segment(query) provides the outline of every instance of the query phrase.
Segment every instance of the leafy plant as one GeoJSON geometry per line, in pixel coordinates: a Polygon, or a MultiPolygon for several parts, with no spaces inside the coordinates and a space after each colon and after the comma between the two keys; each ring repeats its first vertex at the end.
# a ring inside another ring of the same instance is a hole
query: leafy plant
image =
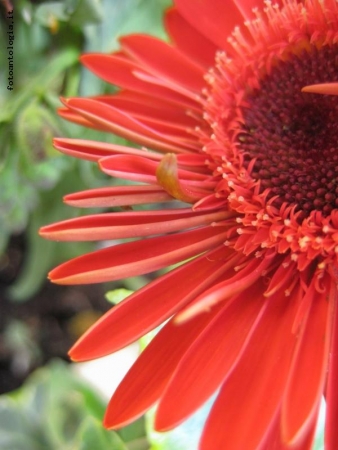
{"type": "MultiPolygon", "coordinates": [[[[54,150],[52,144],[52,136],[65,136],[71,138],[104,139],[117,143],[124,143],[122,139],[67,123],[57,116],[56,110],[60,105],[59,96],[93,95],[111,92],[116,88],[103,82],[79,65],[78,59],[81,53],[94,51],[101,52],[115,50],[118,46],[118,37],[128,32],[145,32],[165,37],[162,21],[163,10],[171,4],[171,0],[83,0],[41,1],[36,4],[26,0],[18,0],[14,6],[15,34],[14,46],[15,60],[14,91],[1,90],[0,95],[1,108],[0,117],[0,254],[5,254],[10,236],[25,233],[27,252],[21,274],[9,292],[14,300],[22,301],[32,297],[41,285],[49,268],[58,263],[82,252],[81,243],[65,246],[55,246],[35,236],[40,225],[72,217],[80,212],[62,204],[60,198],[65,193],[100,186],[103,181],[94,165],[65,157],[54,150]]],[[[5,43],[8,25],[4,15],[0,21],[0,35],[5,43]]],[[[1,52],[0,62],[3,67],[8,67],[6,52],[1,52]]],[[[5,87],[7,74],[5,70],[0,73],[0,83],[5,87]]]]}
{"type": "Polygon", "coordinates": [[[105,450],[144,450],[148,448],[145,436],[145,431],[142,420],[123,430],[120,434],[105,430],[101,423],[105,408],[105,404],[95,391],[81,381],[72,373],[68,364],[55,360],[47,367],[37,370],[26,382],[21,388],[9,394],[0,397],[0,449],[5,450],[105,450]]]}

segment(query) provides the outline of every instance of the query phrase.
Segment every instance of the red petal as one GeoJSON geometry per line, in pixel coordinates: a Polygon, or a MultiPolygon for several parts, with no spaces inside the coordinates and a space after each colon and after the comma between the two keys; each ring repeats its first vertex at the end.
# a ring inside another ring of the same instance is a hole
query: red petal
{"type": "MultiPolygon", "coordinates": [[[[265,7],[265,0],[232,0],[237,7],[240,12],[245,20],[252,20],[256,18],[255,14],[253,12],[254,9],[258,9],[261,11],[263,11],[265,7]]],[[[279,1],[275,1],[276,4],[280,3],[279,1]]]]}
{"type": "Polygon", "coordinates": [[[94,97],[98,100],[116,107],[132,115],[137,118],[156,118],[186,129],[189,128],[193,128],[201,123],[201,120],[198,120],[187,113],[186,108],[167,102],[163,99],[155,98],[135,92],[126,91],[122,91],[116,94],[104,96],[94,97]]]}
{"type": "Polygon", "coordinates": [[[289,287],[290,282],[293,278],[293,275],[297,269],[296,270],[296,265],[294,262],[286,260],[286,263],[281,264],[274,273],[264,295],[264,296],[268,297],[275,293],[283,287],[289,287]]]}
{"type": "Polygon", "coordinates": [[[224,271],[223,259],[227,256],[226,249],[222,248],[199,257],[179,267],[157,279],[148,285],[134,293],[107,313],[86,332],[77,342],[70,351],[70,356],[75,360],[85,360],[100,357],[116,351],[133,342],[160,324],[171,316],[179,309],[207,286],[219,277],[224,271]]]}
{"type": "Polygon", "coordinates": [[[182,168],[191,172],[192,171],[196,173],[204,173],[208,179],[212,179],[212,176],[210,176],[210,170],[207,168],[205,155],[199,154],[185,153],[187,154],[180,154],[176,156],[180,168],[182,168]]]}
{"type": "Polygon", "coordinates": [[[338,95],[338,83],[319,83],[321,84],[316,84],[307,86],[302,88],[302,92],[318,94],[325,95],[338,95]]]}
{"type": "Polygon", "coordinates": [[[226,237],[226,232],[221,232],[217,227],[205,227],[199,229],[177,234],[152,238],[121,244],[93,252],[73,259],[57,267],[50,272],[49,277],[53,282],[60,284],[84,284],[111,281],[151,272],[178,262],[199,254],[222,243],[226,237]]]}
{"type": "Polygon", "coordinates": [[[102,125],[102,126],[98,124],[94,124],[77,113],[67,108],[58,108],[57,113],[64,119],[71,122],[84,127],[94,129],[101,130],[99,131],[107,132],[107,127],[102,125]]]}
{"type": "Polygon", "coordinates": [[[245,294],[241,295],[226,304],[221,311],[197,339],[183,358],[161,400],[156,415],[155,429],[163,431],[177,425],[198,408],[214,393],[238,359],[249,332],[264,304],[262,298],[264,287],[259,283],[251,292],[252,301],[248,302],[245,294]]]}
{"type": "Polygon", "coordinates": [[[208,324],[213,318],[217,311],[217,307],[214,312],[196,318],[183,326],[177,326],[171,321],[163,327],[147,347],[127,374],[122,382],[115,392],[109,404],[104,421],[104,425],[109,428],[115,428],[124,426],[134,420],[141,415],[158,400],[171,376],[183,355],[200,333],[208,324]]]}
{"type": "Polygon", "coordinates": [[[311,450],[313,447],[313,442],[314,440],[317,422],[317,416],[318,414],[314,416],[311,423],[308,428],[307,432],[301,440],[296,444],[291,447],[284,442],[283,442],[281,434],[281,420],[280,409],[274,419],[271,425],[263,442],[258,449],[263,450],[311,450]]]}
{"type": "MultiPolygon", "coordinates": [[[[271,258],[265,256],[263,260],[258,259],[254,259],[243,269],[227,279],[212,287],[208,290],[204,292],[179,313],[176,320],[181,322],[188,320],[194,315],[202,313],[207,310],[212,306],[219,302],[223,302],[229,298],[246,290],[256,282],[262,276],[262,272],[266,270],[271,263],[271,258]]],[[[239,258],[242,255],[238,254],[239,258]]],[[[234,265],[234,269],[236,269],[235,264],[234,265]]]]}
{"type": "Polygon", "coordinates": [[[90,161],[97,161],[102,158],[112,155],[118,155],[123,154],[147,157],[147,158],[159,161],[161,160],[161,155],[155,153],[124,146],[95,141],[79,139],[55,138],[53,141],[55,148],[65,154],[90,161]]]}
{"type": "Polygon", "coordinates": [[[111,176],[144,183],[157,184],[156,170],[158,166],[158,163],[147,158],[134,156],[129,156],[117,155],[119,156],[107,157],[99,161],[100,168],[103,172],[111,176]]]}
{"type": "Polygon", "coordinates": [[[139,122],[145,126],[150,128],[158,133],[168,134],[176,139],[181,139],[187,142],[191,142],[192,145],[196,144],[197,139],[192,131],[201,121],[196,119],[196,117],[188,116],[184,109],[176,107],[179,112],[176,117],[170,117],[170,114],[166,115],[163,110],[167,106],[162,104],[161,112],[159,113],[157,109],[152,107],[142,105],[137,103],[137,97],[131,101],[130,98],[126,101],[124,97],[120,99],[120,94],[115,95],[91,97],[92,99],[115,108],[139,122]]]}
{"type": "Polygon", "coordinates": [[[136,62],[128,60],[124,57],[115,55],[95,54],[88,54],[81,57],[81,62],[96,75],[108,82],[129,90],[141,93],[157,99],[164,99],[169,102],[176,104],[185,109],[192,109],[200,111],[200,105],[196,102],[179,93],[168,88],[148,83],[134,76],[135,70],[143,70],[136,62]]]}
{"type": "Polygon", "coordinates": [[[166,13],[165,20],[165,25],[170,36],[179,49],[189,56],[189,57],[198,62],[206,69],[213,66],[215,62],[215,55],[218,48],[203,36],[184,19],[178,12],[176,8],[172,8],[166,13]]]}
{"type": "MultiPolygon", "coordinates": [[[[192,92],[200,93],[206,83],[203,78],[204,72],[199,66],[189,59],[177,49],[154,37],[146,35],[136,34],[138,35],[130,35],[120,38],[123,50],[151,73],[160,79],[168,81],[179,92],[190,97],[192,92]]],[[[193,99],[197,98],[193,95],[193,99]]]]}
{"type": "Polygon", "coordinates": [[[227,1],[221,0],[199,0],[197,5],[196,0],[175,0],[175,4],[179,12],[184,18],[189,23],[206,38],[211,41],[220,49],[228,49],[227,39],[231,34],[235,27],[244,24],[243,16],[235,5],[231,0],[227,1]]]}
{"type": "Polygon", "coordinates": [[[181,140],[177,140],[173,137],[169,135],[158,133],[154,130],[146,126],[124,113],[113,107],[102,103],[96,100],[85,98],[71,98],[65,102],[67,107],[79,114],[89,121],[94,125],[98,125],[100,128],[105,127],[107,132],[112,132],[134,141],[142,145],[148,145],[155,148],[166,151],[180,152],[189,150],[198,150],[198,145],[192,147],[190,144],[185,144],[181,140]]]}
{"type": "Polygon", "coordinates": [[[308,317],[304,321],[298,340],[282,405],[282,434],[285,441],[290,444],[295,443],[302,438],[313,418],[318,408],[323,391],[327,369],[328,356],[330,348],[329,344],[331,336],[332,318],[328,310],[328,303],[326,298],[326,294],[321,294],[315,291],[314,285],[310,285],[308,295],[312,297],[312,302],[308,313],[308,317]]]}
{"type": "Polygon", "coordinates": [[[64,198],[65,203],[72,206],[81,207],[105,207],[126,206],[139,204],[143,204],[172,201],[174,199],[166,193],[161,187],[153,186],[115,186],[117,187],[100,188],[88,190],[66,195],[64,198]]]}
{"type": "MultiPolygon", "coordinates": [[[[157,175],[157,169],[159,165],[157,162],[147,158],[135,156],[122,155],[118,155],[104,158],[100,160],[99,164],[102,171],[112,176],[131,180],[153,184],[158,184],[157,175]]],[[[179,179],[193,182],[197,185],[204,185],[208,186],[208,181],[206,178],[205,174],[182,169],[178,169],[178,175],[179,179]]],[[[212,187],[215,183],[210,181],[212,187]]],[[[166,158],[168,154],[163,157],[166,158]]]]}
{"type": "Polygon", "coordinates": [[[326,394],[326,400],[327,404],[326,415],[325,438],[325,450],[336,450],[338,447],[338,429],[337,425],[338,409],[338,382],[337,384],[338,376],[338,318],[337,295],[337,289],[336,284],[333,280],[329,301],[333,303],[333,331],[331,347],[330,351],[328,375],[326,394]]]}
{"type": "MultiPolygon", "coordinates": [[[[279,293],[264,301],[265,307],[240,360],[225,382],[214,404],[204,429],[201,442],[201,450],[221,449],[226,441],[228,448],[236,449],[256,450],[264,437],[269,426],[278,410],[288,375],[292,354],[297,338],[292,332],[293,321],[299,298],[295,296],[289,299],[279,293]]],[[[251,301],[251,292],[247,292],[247,301],[251,301]]]]}
{"type": "Polygon", "coordinates": [[[89,241],[127,238],[155,235],[168,233],[210,224],[214,221],[225,219],[227,214],[226,212],[220,212],[204,214],[194,212],[190,209],[182,209],[177,210],[159,211],[145,211],[119,212],[99,214],[75,218],[42,227],[39,233],[42,237],[53,240],[68,241],[78,241],[85,240],[89,241]]]}

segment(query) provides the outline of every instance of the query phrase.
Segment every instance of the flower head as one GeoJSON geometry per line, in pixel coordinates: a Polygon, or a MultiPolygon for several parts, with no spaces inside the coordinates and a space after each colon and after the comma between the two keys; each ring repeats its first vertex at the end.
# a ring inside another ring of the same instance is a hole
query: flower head
{"type": "Polygon", "coordinates": [[[338,110],[338,5],[335,0],[286,0],[276,3],[248,0],[175,0],[175,7],[168,11],[165,18],[171,44],[141,34],[121,38],[121,51],[110,55],[84,55],[81,61],[99,77],[122,88],[116,95],[65,100],[61,115],[75,123],[122,135],[143,147],[135,148],[74,139],[55,139],[55,146],[64,153],[98,162],[102,171],[114,177],[142,183],[130,186],[115,186],[66,195],[67,204],[84,207],[112,207],[159,203],[162,209],[105,213],[82,217],[43,227],[40,234],[52,240],[91,240],[147,237],[99,250],[62,264],[49,274],[53,282],[67,284],[103,282],[154,271],[179,262],[188,261],[142,288],[106,314],[72,348],[70,354],[75,361],[99,357],[120,349],[162,323],[167,321],[127,374],[110,401],[104,422],[107,427],[119,427],[131,422],[157,401],[156,429],[169,430],[189,416],[214,393],[218,392],[201,437],[200,449],[228,449],[311,449],[320,399],[324,393],[327,401],[326,450],[338,449],[336,423],[338,404],[337,374],[338,370],[337,276],[338,230],[338,128],[335,122],[338,110]],[[162,207],[174,200],[182,202],[179,208],[162,207]]]}

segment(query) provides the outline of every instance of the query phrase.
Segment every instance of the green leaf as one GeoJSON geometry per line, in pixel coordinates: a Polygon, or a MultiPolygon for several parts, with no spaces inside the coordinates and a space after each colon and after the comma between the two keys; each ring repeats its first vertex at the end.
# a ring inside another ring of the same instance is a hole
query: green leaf
{"type": "Polygon", "coordinates": [[[3,106],[0,112],[0,122],[13,122],[16,114],[21,111],[21,109],[25,103],[30,101],[33,96],[43,96],[50,88],[54,87],[57,80],[64,72],[67,68],[76,63],[77,64],[79,52],[72,47],[69,47],[64,50],[59,52],[53,59],[46,63],[44,69],[37,73],[22,90],[18,90],[3,106]]]}
{"type": "MultiPolygon", "coordinates": [[[[53,361],[48,367],[37,370],[25,383],[23,387],[11,393],[0,397],[0,449],[16,450],[53,450],[57,449],[68,450],[79,449],[78,441],[75,442],[75,437],[79,432],[87,418],[91,417],[91,430],[97,427],[96,435],[101,433],[108,438],[108,444],[121,441],[115,436],[110,437],[110,433],[104,430],[100,421],[104,413],[105,405],[95,392],[77,378],[70,370],[71,366],[59,361],[53,361]]],[[[92,440],[87,432],[83,436],[83,444],[87,444],[86,439],[89,439],[88,449],[97,447],[91,446],[92,440]]],[[[125,450],[124,446],[116,446],[116,450],[125,450]]],[[[104,448],[112,448],[108,446],[104,448]]]]}
{"type": "MultiPolygon", "coordinates": [[[[28,248],[27,255],[19,276],[9,289],[8,292],[11,298],[16,301],[23,301],[27,300],[35,294],[43,282],[46,278],[46,274],[51,267],[69,258],[76,256],[80,253],[90,251],[93,247],[91,243],[68,242],[63,244],[53,241],[49,241],[41,238],[38,233],[39,228],[48,223],[76,216],[80,212],[78,209],[70,208],[63,204],[60,200],[64,194],[72,191],[73,186],[77,186],[81,189],[84,184],[78,171],[69,166],[69,169],[62,174],[58,183],[54,189],[52,195],[50,191],[40,192],[37,200],[39,203],[31,214],[29,224],[27,230],[27,242],[28,248]]],[[[24,208],[20,208],[18,204],[16,209],[20,212],[24,208]]],[[[25,193],[21,198],[25,201],[25,193]]],[[[0,205],[2,195],[0,190],[0,205]]]]}
{"type": "MultiPolygon", "coordinates": [[[[84,52],[111,52],[119,48],[119,37],[126,34],[140,32],[154,35],[163,38],[167,37],[163,25],[163,14],[165,9],[172,4],[172,0],[126,0],[120,1],[102,0],[104,15],[102,22],[98,25],[89,25],[84,27],[84,34],[86,39],[84,52]]],[[[85,69],[82,71],[81,96],[102,95],[104,92],[111,91],[112,87],[94,75],[89,71],[85,69]]]]}
{"type": "Polygon", "coordinates": [[[79,450],[108,450],[128,450],[124,443],[120,438],[116,432],[110,431],[104,429],[101,422],[96,419],[92,417],[87,417],[79,429],[75,439],[78,443],[78,447],[75,447],[79,450]]]}
{"type": "MultiPolygon", "coordinates": [[[[139,450],[139,446],[144,445],[145,435],[145,420],[143,416],[141,418],[126,426],[118,431],[118,434],[122,440],[128,444],[128,449],[135,448],[139,450]]],[[[150,447],[147,441],[148,446],[147,449],[150,447]]]]}
{"type": "Polygon", "coordinates": [[[109,302],[115,304],[115,305],[121,302],[127,297],[133,293],[134,291],[123,288],[119,288],[111,291],[108,291],[105,295],[105,296],[108,301],[109,302]]]}
{"type": "Polygon", "coordinates": [[[65,10],[70,13],[70,18],[69,20],[70,24],[75,25],[82,27],[88,24],[93,23],[100,23],[104,16],[103,6],[101,0],[65,0],[64,3],[65,10]]]}
{"type": "Polygon", "coordinates": [[[69,19],[69,14],[65,11],[64,2],[47,2],[49,3],[44,3],[40,5],[36,8],[35,15],[35,20],[42,25],[48,27],[50,26],[51,20],[56,19],[56,20],[65,21],[69,19]]]}

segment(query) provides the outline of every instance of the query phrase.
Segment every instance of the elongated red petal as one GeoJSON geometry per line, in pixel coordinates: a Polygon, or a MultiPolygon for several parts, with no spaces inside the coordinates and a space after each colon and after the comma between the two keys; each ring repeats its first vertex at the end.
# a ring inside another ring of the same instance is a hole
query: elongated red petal
{"type": "Polygon", "coordinates": [[[224,260],[227,256],[227,250],[222,247],[199,257],[169,272],[133,294],[109,311],[80,338],[70,351],[71,358],[75,360],[85,360],[100,357],[118,350],[136,340],[166,320],[207,286],[217,279],[225,271],[224,260]],[[179,282],[184,278],[184,283],[179,282]]]}
{"type": "MultiPolygon", "coordinates": [[[[235,4],[245,20],[253,20],[255,17],[253,10],[258,9],[262,11],[264,9],[265,5],[265,1],[263,0],[232,0],[234,4],[235,4]]],[[[281,2],[277,1],[274,3],[277,4],[281,2]]]]}
{"type": "MultiPolygon", "coordinates": [[[[159,166],[159,163],[150,159],[143,157],[124,155],[117,155],[104,158],[99,161],[99,164],[102,171],[112,176],[121,178],[131,180],[153,184],[158,184],[158,175],[157,170],[159,166]]],[[[177,175],[182,182],[186,181],[196,186],[196,189],[206,187],[213,186],[214,182],[209,183],[204,174],[188,170],[178,169],[177,171],[177,175]]],[[[165,155],[163,159],[166,161],[169,155],[165,155]]],[[[166,188],[163,184],[162,187],[166,188]]]]}
{"type": "Polygon", "coordinates": [[[202,405],[218,388],[239,357],[250,330],[264,304],[262,300],[263,286],[259,284],[250,292],[252,300],[248,301],[246,294],[241,295],[227,303],[216,317],[196,340],[182,360],[160,402],[156,415],[155,428],[162,431],[169,429],[177,425],[202,405]]]}
{"type": "MultiPolygon", "coordinates": [[[[290,446],[285,443],[282,438],[281,433],[281,413],[280,408],[273,420],[273,422],[267,431],[267,434],[259,448],[261,450],[290,450],[290,446]]],[[[302,439],[294,445],[292,446],[292,450],[311,450],[313,447],[313,443],[315,436],[317,421],[317,416],[319,411],[317,411],[317,414],[313,417],[312,421],[302,439]]]]}
{"type": "Polygon", "coordinates": [[[147,158],[142,157],[118,155],[117,156],[109,157],[100,160],[99,164],[102,171],[107,174],[114,177],[151,184],[157,184],[156,169],[159,163],[147,158]]]}
{"type": "MultiPolygon", "coordinates": [[[[297,337],[291,332],[295,313],[299,300],[298,295],[288,299],[282,294],[277,294],[264,301],[265,307],[262,311],[260,320],[258,320],[243,354],[240,360],[225,382],[213,406],[205,426],[201,441],[201,450],[206,450],[222,448],[226,441],[228,448],[251,450],[256,450],[264,438],[265,434],[278,410],[287,379],[293,351],[297,337]]],[[[247,302],[252,298],[249,291],[247,302]]]]}
{"type": "Polygon", "coordinates": [[[294,273],[296,269],[296,264],[291,261],[287,261],[286,263],[279,266],[273,275],[265,293],[264,294],[267,298],[273,294],[283,287],[283,286],[288,287],[287,283],[289,283],[292,278],[292,273],[294,273]]]}
{"type": "Polygon", "coordinates": [[[229,213],[225,212],[219,212],[204,214],[194,212],[190,209],[182,209],[165,211],[147,211],[110,213],[91,215],[71,219],[42,227],[39,232],[42,237],[53,240],[68,241],[78,241],[85,240],[89,241],[128,238],[154,235],[168,233],[210,224],[214,221],[225,219],[229,213]]]}
{"type": "Polygon", "coordinates": [[[210,288],[198,297],[179,313],[176,319],[179,322],[183,322],[190,319],[194,315],[202,313],[215,304],[225,300],[247,289],[251,286],[262,276],[262,272],[270,265],[270,258],[266,255],[263,260],[253,259],[244,269],[228,279],[210,288]]]}
{"type": "Polygon", "coordinates": [[[319,84],[318,84],[306,86],[302,88],[302,92],[318,94],[325,95],[338,95],[338,83],[321,83],[319,84]]]}
{"type": "Polygon", "coordinates": [[[183,326],[177,326],[171,321],[165,325],[147,347],[129,371],[115,392],[109,404],[104,420],[104,425],[108,428],[118,428],[124,426],[134,420],[141,415],[158,400],[177,365],[186,351],[218,311],[216,307],[214,312],[196,318],[183,326]]]}
{"type": "Polygon", "coordinates": [[[72,206],[83,207],[107,207],[124,206],[172,201],[174,199],[164,191],[161,187],[155,186],[114,186],[116,187],[98,188],[79,192],[66,195],[64,198],[65,203],[72,206]]]}
{"type": "Polygon", "coordinates": [[[55,138],[53,141],[54,147],[65,154],[90,161],[97,161],[102,158],[112,155],[117,155],[122,154],[139,156],[148,158],[157,161],[161,160],[161,155],[155,153],[115,144],[79,139],[75,139],[55,138]]]}
{"type": "Polygon", "coordinates": [[[201,122],[196,113],[193,117],[186,108],[166,101],[158,98],[153,98],[136,92],[124,91],[111,95],[93,97],[102,102],[116,107],[137,118],[159,119],[166,122],[181,128],[193,128],[201,124],[201,122]]]}
{"type": "Polygon", "coordinates": [[[220,49],[228,49],[227,39],[231,34],[235,26],[240,26],[243,22],[243,16],[239,11],[233,1],[215,0],[199,0],[197,9],[196,0],[175,0],[175,4],[179,12],[184,18],[189,23],[205,37],[220,49]]]}
{"type": "Polygon", "coordinates": [[[327,381],[326,396],[326,401],[327,405],[326,412],[325,439],[325,446],[326,450],[335,450],[338,446],[338,431],[337,427],[338,407],[338,388],[337,384],[338,370],[338,315],[337,292],[336,282],[332,281],[330,293],[330,300],[333,304],[332,312],[333,316],[333,324],[330,355],[329,360],[328,377],[327,381]]]}
{"type": "Polygon", "coordinates": [[[298,342],[291,368],[288,382],[282,406],[282,431],[283,439],[289,444],[294,443],[302,438],[318,409],[324,386],[327,370],[327,365],[330,348],[330,343],[332,327],[332,314],[329,314],[332,304],[329,306],[326,297],[326,293],[321,294],[315,291],[313,284],[309,288],[309,293],[312,297],[312,301],[307,319],[303,320],[303,325],[298,338],[298,342]]]}
{"type": "Polygon", "coordinates": [[[66,120],[76,124],[87,128],[96,129],[105,132],[107,131],[105,126],[101,126],[97,124],[94,125],[92,122],[86,119],[79,114],[67,108],[58,108],[57,112],[58,112],[59,116],[66,120]]]}
{"type": "Polygon", "coordinates": [[[215,56],[218,48],[208,39],[207,39],[186,21],[178,12],[176,8],[168,10],[165,17],[165,22],[166,28],[170,36],[173,40],[177,47],[191,58],[199,63],[206,69],[207,69],[213,65],[215,61],[215,56]]]}
{"type": "Polygon", "coordinates": [[[188,97],[192,91],[199,94],[205,85],[205,82],[203,78],[204,70],[192,60],[170,45],[151,36],[138,34],[136,35],[129,35],[121,38],[120,40],[123,50],[151,73],[155,75],[162,80],[167,80],[170,84],[173,83],[178,93],[183,88],[185,89],[181,91],[184,95],[186,89],[188,97]]]}
{"type": "Polygon", "coordinates": [[[118,245],[86,254],[64,263],[52,270],[49,274],[49,278],[54,282],[60,284],[83,284],[104,282],[151,272],[199,254],[220,244],[225,240],[226,233],[220,233],[219,229],[211,226],[174,235],[162,236],[118,245]]]}
{"type": "Polygon", "coordinates": [[[92,123],[93,125],[97,125],[101,128],[105,127],[107,132],[112,132],[132,140],[142,145],[147,145],[160,150],[176,152],[191,150],[196,149],[189,144],[184,145],[178,140],[167,134],[161,134],[134,119],[116,108],[102,103],[96,100],[83,98],[72,98],[65,101],[67,107],[76,112],[92,123]]]}
{"type": "Polygon", "coordinates": [[[91,54],[81,56],[81,62],[95,74],[106,81],[126,89],[143,94],[147,94],[151,98],[163,99],[169,102],[178,105],[186,109],[191,109],[200,111],[201,107],[197,102],[167,87],[156,85],[143,81],[139,78],[135,77],[135,71],[142,69],[137,63],[117,55],[91,54]]]}

